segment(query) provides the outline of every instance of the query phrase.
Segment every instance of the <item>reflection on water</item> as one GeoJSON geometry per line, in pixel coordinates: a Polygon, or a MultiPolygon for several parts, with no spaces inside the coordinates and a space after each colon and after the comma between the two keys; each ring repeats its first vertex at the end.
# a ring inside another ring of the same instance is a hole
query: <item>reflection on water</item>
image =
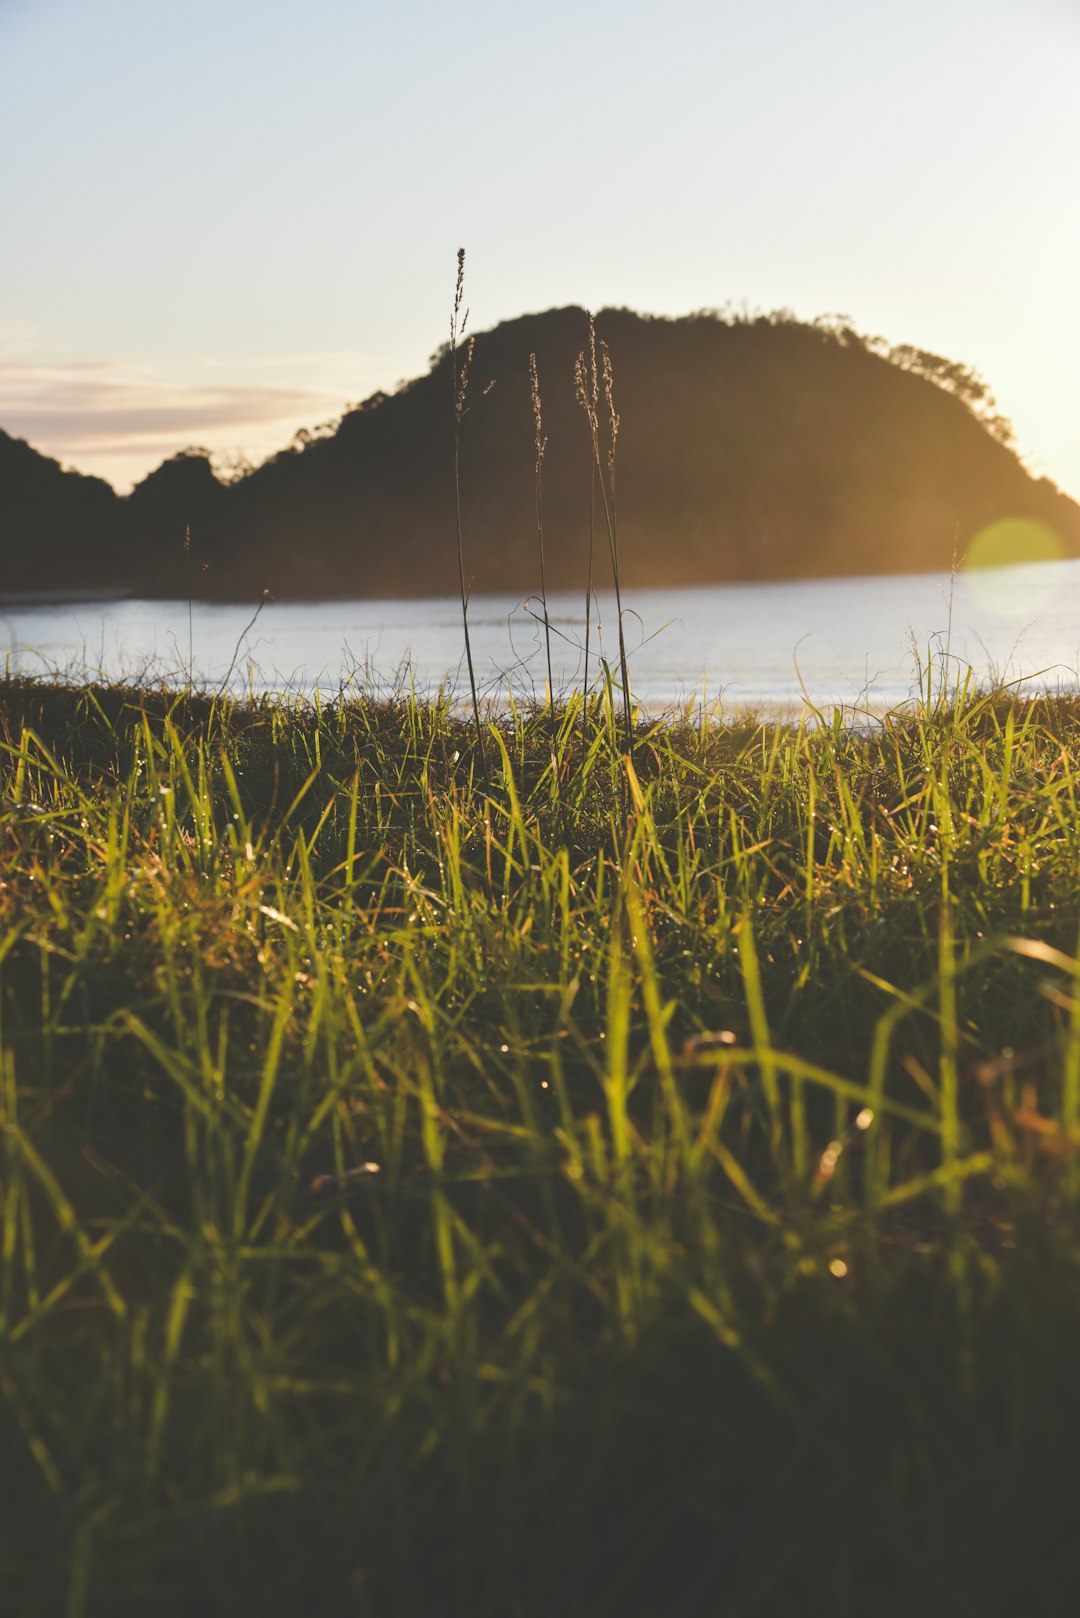
{"type": "MultiPolygon", "coordinates": [[[[971,669],[980,682],[1026,677],[1035,689],[1075,686],[1080,658],[1080,561],[960,573],[630,592],[624,599],[633,690],[652,712],[691,702],[787,711],[801,707],[804,692],[816,706],[867,704],[880,710],[914,695],[920,665],[938,683],[944,672],[971,669]]],[[[447,682],[460,692],[464,677],[460,606],[452,599],[268,603],[248,630],[253,609],[195,603],[177,602],[120,601],[38,605],[0,603],[0,652],[13,670],[185,679],[190,665],[197,683],[259,690],[337,691],[343,683],[387,692],[409,684],[426,693],[447,682]]],[[[545,669],[540,602],[476,596],[469,607],[477,674],[489,699],[543,697],[545,669]]],[[[581,596],[550,596],[555,686],[568,691],[582,679],[584,615],[581,596]]],[[[601,598],[591,646],[615,661],[617,654],[613,603],[601,598]]]]}

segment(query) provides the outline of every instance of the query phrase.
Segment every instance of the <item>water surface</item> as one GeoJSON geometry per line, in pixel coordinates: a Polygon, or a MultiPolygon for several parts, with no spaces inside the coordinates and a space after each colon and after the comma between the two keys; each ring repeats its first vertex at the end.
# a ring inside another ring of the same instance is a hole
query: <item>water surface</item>
{"type": "MultiPolygon", "coordinates": [[[[791,712],[808,700],[826,710],[838,705],[883,709],[911,698],[929,673],[935,685],[969,669],[979,681],[1025,679],[1032,689],[1076,687],[1080,662],[1080,562],[1069,561],[967,574],[898,576],[629,592],[625,598],[625,629],[634,693],[651,712],[688,704],[791,712]]],[[[208,688],[337,692],[340,688],[431,693],[443,685],[466,690],[460,604],[455,598],[267,603],[251,624],[254,607],[196,603],[179,601],[0,603],[0,654],[14,671],[185,680],[189,675],[208,688]]],[[[475,595],[469,609],[477,676],[489,699],[544,697],[546,674],[539,601],[475,595]]],[[[585,610],[581,596],[554,592],[549,598],[555,690],[564,692],[581,683],[585,610]]],[[[601,597],[589,655],[595,674],[597,653],[618,665],[614,603],[601,597]]]]}

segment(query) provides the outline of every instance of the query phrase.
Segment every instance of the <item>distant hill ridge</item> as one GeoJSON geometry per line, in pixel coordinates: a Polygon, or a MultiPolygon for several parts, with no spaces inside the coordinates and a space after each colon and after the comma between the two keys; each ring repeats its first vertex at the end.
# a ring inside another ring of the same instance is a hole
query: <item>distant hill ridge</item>
{"type": "MultiPolygon", "coordinates": [[[[983,383],[964,367],[912,348],[889,349],[837,322],[802,323],[789,315],[734,317],[708,312],[671,320],[606,309],[597,318],[598,333],[610,345],[620,417],[617,481],[620,562],[624,587],[943,569],[984,526],[1004,517],[1027,517],[1053,527],[1069,555],[1080,555],[1080,506],[1022,466],[983,383]]],[[[457,585],[451,464],[451,389],[448,352],[441,350],[426,375],[348,412],[328,435],[306,436],[234,482],[220,482],[204,452],[186,452],[163,463],[123,499],[101,480],[68,471],[0,430],[0,593],[111,587],[161,597],[191,594],[211,598],[372,596],[454,593],[457,585]],[[190,559],[182,547],[186,527],[193,537],[190,559]]],[[[547,448],[543,471],[548,588],[583,586],[589,515],[591,446],[574,390],[574,362],[588,340],[586,312],[570,307],[510,320],[476,338],[461,454],[465,551],[473,591],[529,592],[538,586],[533,479],[534,433],[527,360],[537,354],[547,448]]],[[[606,540],[597,526],[597,581],[604,585],[606,540]]]]}

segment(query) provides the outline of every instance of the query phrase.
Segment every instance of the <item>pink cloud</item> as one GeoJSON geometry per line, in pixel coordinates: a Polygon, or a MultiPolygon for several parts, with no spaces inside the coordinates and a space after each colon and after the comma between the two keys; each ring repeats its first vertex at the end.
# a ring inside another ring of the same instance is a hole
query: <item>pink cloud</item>
{"type": "Polygon", "coordinates": [[[341,411],[343,401],[320,390],[289,386],[177,384],[156,381],[131,369],[107,364],[35,364],[0,361],[0,427],[46,454],[123,483],[135,481],[165,457],[194,442],[221,452],[239,450],[258,457],[284,445],[300,425],[311,426],[341,411]]]}

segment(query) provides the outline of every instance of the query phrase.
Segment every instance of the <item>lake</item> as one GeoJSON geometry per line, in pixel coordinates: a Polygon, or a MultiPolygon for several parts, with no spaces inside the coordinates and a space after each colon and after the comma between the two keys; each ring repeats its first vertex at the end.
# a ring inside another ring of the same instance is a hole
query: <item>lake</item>
{"type": "MultiPolygon", "coordinates": [[[[742,707],[783,714],[801,709],[804,691],[816,707],[857,706],[877,711],[912,698],[929,665],[935,685],[970,668],[979,681],[1026,679],[1033,690],[1076,687],[1080,665],[1080,562],[1069,561],[987,571],[635,591],[623,598],[632,687],[650,713],[702,702],[726,712],[742,707]]],[[[409,686],[428,694],[446,682],[467,693],[459,603],[455,598],[267,603],[251,624],[254,607],[197,603],[181,601],[13,602],[0,599],[0,652],[12,672],[183,680],[190,667],[196,681],[211,688],[337,692],[343,686],[389,693],[409,686]]],[[[490,702],[544,695],[546,673],[539,601],[475,595],[469,609],[478,681],[490,702]]],[[[555,690],[568,691],[582,678],[583,597],[554,592],[549,598],[555,690]]],[[[613,601],[601,597],[591,645],[618,666],[613,601]]]]}

